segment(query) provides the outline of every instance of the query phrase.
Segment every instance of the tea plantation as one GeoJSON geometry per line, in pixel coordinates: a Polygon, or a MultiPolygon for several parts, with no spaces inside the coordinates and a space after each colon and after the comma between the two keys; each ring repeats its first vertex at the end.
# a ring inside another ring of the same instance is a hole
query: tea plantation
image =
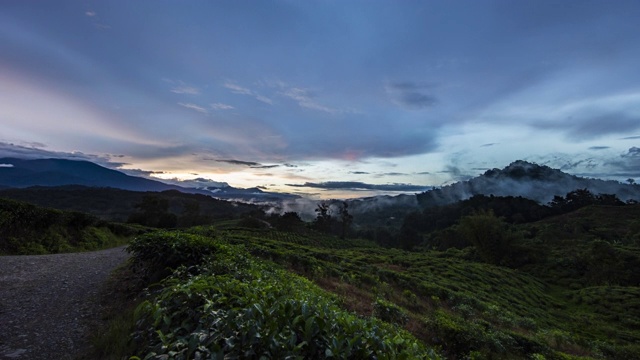
{"type": "Polygon", "coordinates": [[[238,220],[180,231],[152,233],[134,240],[129,248],[139,272],[143,272],[151,286],[145,301],[137,308],[132,351],[141,359],[233,358],[280,359],[288,358],[403,359],[441,358],[458,359],[636,359],[640,357],[640,297],[637,272],[640,262],[638,207],[590,207],[565,215],[510,228],[518,235],[512,244],[517,255],[530,254],[526,261],[510,266],[488,263],[474,247],[441,251],[424,248],[417,251],[384,248],[366,240],[342,239],[310,231],[284,232],[268,228],[246,228],[238,220]]]}

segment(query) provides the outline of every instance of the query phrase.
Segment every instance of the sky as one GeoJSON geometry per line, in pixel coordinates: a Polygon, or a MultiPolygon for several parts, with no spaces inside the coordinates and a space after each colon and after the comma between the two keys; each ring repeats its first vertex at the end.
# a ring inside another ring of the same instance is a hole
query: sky
{"type": "Polygon", "coordinates": [[[472,177],[521,159],[557,168],[575,175],[620,180],[640,178],[640,2],[635,0],[411,1],[284,0],[266,1],[37,1],[7,0],[0,2],[0,156],[82,158],[133,174],[194,185],[253,187],[320,198],[412,193],[472,177]]]}

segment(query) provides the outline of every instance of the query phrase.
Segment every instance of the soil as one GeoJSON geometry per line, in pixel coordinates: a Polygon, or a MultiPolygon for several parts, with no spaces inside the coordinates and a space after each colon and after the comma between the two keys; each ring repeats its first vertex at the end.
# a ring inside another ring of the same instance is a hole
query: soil
{"type": "Polygon", "coordinates": [[[103,302],[100,296],[110,274],[130,257],[122,247],[93,252],[29,256],[0,256],[0,359],[75,359],[90,348],[90,332],[101,320],[100,315],[103,311],[103,302]]]}

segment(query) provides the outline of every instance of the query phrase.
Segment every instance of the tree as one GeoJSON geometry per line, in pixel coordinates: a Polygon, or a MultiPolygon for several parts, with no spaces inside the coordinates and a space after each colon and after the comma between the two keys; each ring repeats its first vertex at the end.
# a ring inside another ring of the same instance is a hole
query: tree
{"type": "Polygon", "coordinates": [[[316,209],[314,210],[317,215],[315,220],[313,226],[316,230],[323,232],[331,232],[331,226],[332,220],[330,207],[327,203],[321,202],[323,203],[318,204],[316,209]]]}
{"type": "Polygon", "coordinates": [[[467,241],[475,246],[479,254],[486,262],[494,264],[500,264],[503,259],[511,250],[511,245],[513,237],[504,221],[494,215],[493,211],[480,211],[461,219],[457,228],[460,235],[467,241]]]}
{"type": "Polygon", "coordinates": [[[165,198],[160,197],[156,195],[145,195],[140,203],[136,204],[135,207],[139,212],[134,213],[129,217],[128,222],[132,223],[136,223],[147,226],[166,228],[174,228],[177,224],[177,216],[168,212],[169,206],[169,201],[165,198]]]}
{"type": "Polygon", "coordinates": [[[344,200],[339,210],[341,225],[341,238],[344,239],[346,238],[346,235],[353,221],[353,217],[348,211],[348,203],[344,200]]]}
{"type": "Polygon", "coordinates": [[[631,185],[634,185],[635,184],[635,180],[632,178],[628,178],[626,181],[631,185]]]}
{"type": "Polygon", "coordinates": [[[276,215],[272,216],[272,222],[276,229],[283,231],[295,231],[303,228],[304,223],[297,212],[286,212],[281,215],[276,215]]]}

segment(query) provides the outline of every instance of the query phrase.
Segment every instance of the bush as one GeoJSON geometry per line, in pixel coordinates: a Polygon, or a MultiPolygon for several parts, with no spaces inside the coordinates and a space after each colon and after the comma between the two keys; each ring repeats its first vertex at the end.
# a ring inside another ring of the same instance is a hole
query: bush
{"type": "MultiPolygon", "coordinates": [[[[336,297],[325,292],[306,279],[283,270],[272,264],[255,260],[240,246],[229,245],[219,240],[209,240],[208,245],[213,249],[206,258],[201,258],[194,272],[183,266],[162,282],[163,288],[156,296],[140,305],[135,315],[138,319],[135,339],[141,357],[145,359],[238,358],[254,358],[293,359],[338,357],[348,359],[437,359],[437,355],[405,331],[379,320],[361,318],[340,308],[336,297]]],[[[156,250],[167,251],[157,243],[167,241],[172,245],[165,248],[186,250],[189,255],[194,253],[190,246],[201,249],[203,239],[160,233],[136,242],[135,259],[146,262],[156,250]]],[[[190,255],[182,257],[193,259],[190,255]]]]}

